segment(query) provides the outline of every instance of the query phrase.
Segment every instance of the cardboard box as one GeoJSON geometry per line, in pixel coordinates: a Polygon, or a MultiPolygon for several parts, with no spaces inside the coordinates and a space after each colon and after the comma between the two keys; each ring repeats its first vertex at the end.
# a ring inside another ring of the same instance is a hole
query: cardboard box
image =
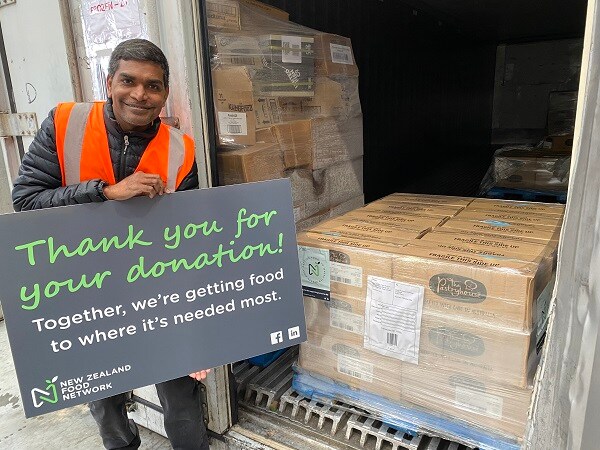
{"type": "Polygon", "coordinates": [[[447,217],[452,217],[462,210],[462,207],[453,206],[433,205],[414,203],[397,202],[388,200],[378,200],[365,206],[365,210],[393,213],[393,212],[402,213],[408,213],[431,216],[446,218],[447,217]]]}
{"type": "Polygon", "coordinates": [[[548,258],[544,258],[539,262],[533,262],[502,258],[481,257],[464,253],[432,250],[415,244],[409,244],[401,249],[403,254],[394,257],[393,276],[394,280],[425,286],[424,306],[429,310],[452,314],[457,317],[503,328],[529,332],[534,329],[537,311],[536,302],[552,278],[553,268],[552,261],[548,258]]]}
{"type": "Polygon", "coordinates": [[[519,442],[523,441],[532,395],[532,387],[521,388],[492,382],[472,374],[468,371],[434,370],[408,366],[403,369],[401,391],[403,402],[406,406],[415,405],[432,414],[451,418],[469,426],[483,429],[496,434],[500,434],[519,442]]]}
{"type": "MultiPolygon", "coordinates": [[[[274,7],[266,4],[258,0],[239,0],[244,4],[249,6],[254,11],[259,11],[260,13],[281,21],[289,21],[289,13],[279,8],[274,7]]],[[[247,23],[251,20],[248,19],[243,21],[246,26],[252,25],[252,23],[247,23]]]]}
{"type": "Polygon", "coordinates": [[[323,77],[317,77],[315,80],[315,89],[313,97],[285,98],[281,98],[279,105],[281,110],[281,114],[289,120],[313,119],[327,117],[340,117],[344,119],[357,116],[361,114],[361,108],[358,87],[358,78],[347,78],[335,80],[323,77]]]}
{"type": "MultiPolygon", "coordinates": [[[[446,313],[441,314],[424,307],[422,316],[417,365],[391,358],[384,359],[389,362],[388,368],[418,367],[421,372],[447,370],[467,372],[480,379],[517,387],[527,387],[532,378],[539,361],[536,331],[526,332],[490,326],[478,322],[465,320],[446,313]]],[[[326,336],[353,346],[363,347],[365,330],[366,300],[343,296],[337,296],[328,301],[307,297],[303,298],[308,332],[322,340],[326,336]]],[[[373,352],[372,358],[378,353],[373,352]]]]}
{"type": "Polygon", "coordinates": [[[502,224],[531,225],[538,227],[549,227],[553,229],[562,225],[563,217],[561,216],[553,216],[529,214],[519,214],[507,212],[495,212],[471,210],[467,209],[460,212],[456,217],[457,220],[463,220],[489,223],[489,222],[502,224]]]}
{"type": "Polygon", "coordinates": [[[563,152],[535,149],[510,149],[494,155],[494,186],[523,189],[537,189],[562,191],[568,187],[568,182],[570,166],[570,152],[563,152]]]}
{"type": "Polygon", "coordinates": [[[256,145],[241,149],[228,151],[221,151],[217,152],[217,157],[220,183],[226,185],[282,178],[284,175],[283,161],[279,147],[275,144],[256,144],[256,145]]]}
{"type": "Polygon", "coordinates": [[[257,37],[252,35],[237,33],[226,33],[218,32],[214,34],[214,39],[217,51],[215,57],[216,61],[221,65],[244,66],[259,68],[263,67],[262,60],[262,54],[257,37]]]}
{"type": "Polygon", "coordinates": [[[325,335],[329,335],[353,346],[362,347],[364,342],[365,320],[365,304],[364,299],[360,300],[355,298],[337,295],[332,297],[329,301],[304,296],[304,303],[307,331],[314,337],[319,337],[325,335]]]}
{"type": "Polygon", "coordinates": [[[386,225],[371,224],[342,217],[329,220],[311,228],[310,232],[331,235],[329,236],[346,237],[361,239],[368,241],[379,242],[384,244],[405,246],[406,241],[416,239],[420,234],[418,231],[385,226],[386,225]]]}
{"type": "Polygon", "coordinates": [[[252,82],[247,68],[242,66],[223,66],[212,71],[213,86],[215,102],[216,118],[220,145],[225,146],[253,145],[256,141],[255,136],[255,125],[256,121],[254,109],[254,102],[252,82]]]}
{"type": "Polygon", "coordinates": [[[333,338],[327,335],[314,335],[308,332],[308,340],[300,345],[299,366],[303,369],[315,374],[321,375],[356,389],[375,394],[394,401],[401,401],[402,375],[399,370],[400,362],[374,353],[363,348],[359,345],[352,345],[342,340],[333,338]],[[389,365],[395,366],[395,369],[390,369],[389,365]]]}
{"type": "Polygon", "coordinates": [[[531,202],[507,200],[500,200],[477,198],[466,208],[470,210],[493,211],[501,211],[518,214],[531,214],[540,215],[563,216],[565,209],[565,205],[536,202],[531,202]]]}
{"type": "Polygon", "coordinates": [[[332,119],[301,120],[282,124],[271,127],[270,134],[266,132],[261,132],[261,138],[267,140],[272,136],[281,147],[283,152],[286,168],[307,166],[314,170],[323,168],[342,162],[355,159],[363,155],[362,116],[358,116],[347,120],[339,121],[332,119]]]}
{"type": "Polygon", "coordinates": [[[352,238],[344,238],[309,232],[298,233],[298,245],[301,246],[328,250],[330,257],[330,272],[331,276],[330,291],[332,295],[352,296],[360,298],[366,296],[367,276],[374,275],[390,279],[392,275],[392,259],[403,249],[396,245],[384,244],[352,238]]]}
{"type": "Polygon", "coordinates": [[[523,237],[529,240],[543,241],[558,240],[560,232],[560,225],[555,228],[520,224],[506,225],[502,223],[488,222],[489,223],[460,220],[457,218],[452,218],[442,225],[442,229],[454,229],[475,232],[485,232],[499,235],[507,237],[513,236],[518,237],[523,237]]]}
{"type": "Polygon", "coordinates": [[[272,131],[283,152],[284,161],[286,169],[305,166],[312,166],[313,154],[311,121],[307,120],[298,121],[277,125],[272,127],[272,131]]]}
{"type": "MultiPolygon", "coordinates": [[[[308,341],[300,345],[299,366],[310,373],[324,376],[338,383],[361,391],[349,391],[350,395],[372,405],[372,410],[394,415],[394,408],[386,404],[385,411],[373,397],[360,392],[375,394],[398,404],[398,411],[406,414],[406,408],[414,409],[459,422],[465,425],[482,429],[522,441],[533,390],[495,383],[463,371],[425,369],[368,351],[361,346],[333,336],[313,334],[308,332],[308,341]]],[[[350,401],[342,396],[335,396],[343,401],[350,401]]],[[[418,422],[419,415],[415,415],[414,421],[418,422]]],[[[412,419],[403,415],[403,419],[412,419]]]]}
{"type": "Polygon", "coordinates": [[[476,254],[480,256],[491,256],[518,259],[526,261],[537,261],[542,257],[555,257],[556,247],[550,247],[544,243],[539,241],[518,241],[501,237],[501,236],[488,235],[458,234],[451,231],[453,230],[446,231],[442,228],[428,233],[422,236],[414,245],[423,245],[436,246],[437,250],[476,254]]]}
{"type": "Polygon", "coordinates": [[[439,195],[421,194],[394,193],[377,200],[376,202],[396,202],[418,204],[445,206],[451,206],[461,208],[465,207],[473,201],[473,198],[469,197],[443,196],[439,195]]]}
{"type": "Polygon", "coordinates": [[[315,35],[315,48],[316,52],[315,61],[315,71],[318,76],[334,77],[339,75],[351,77],[358,77],[359,71],[352,50],[351,39],[333,34],[323,33],[319,33],[315,35]]]}
{"type": "Polygon", "coordinates": [[[347,219],[360,220],[366,222],[414,230],[422,234],[431,230],[431,229],[440,225],[444,219],[443,217],[437,217],[406,213],[372,211],[365,207],[353,211],[346,215],[347,219]]]}
{"type": "Polygon", "coordinates": [[[544,139],[542,145],[544,149],[552,150],[565,153],[572,151],[574,136],[573,134],[564,135],[548,136],[544,139]]]}
{"type": "Polygon", "coordinates": [[[314,40],[313,36],[291,35],[277,35],[273,34],[260,36],[259,41],[263,57],[264,67],[257,71],[253,79],[256,88],[261,95],[281,97],[306,97],[314,95],[314,40]]]}
{"type": "Polygon", "coordinates": [[[208,26],[211,28],[217,29],[240,30],[240,8],[238,0],[207,0],[206,5],[206,10],[208,26]]]}

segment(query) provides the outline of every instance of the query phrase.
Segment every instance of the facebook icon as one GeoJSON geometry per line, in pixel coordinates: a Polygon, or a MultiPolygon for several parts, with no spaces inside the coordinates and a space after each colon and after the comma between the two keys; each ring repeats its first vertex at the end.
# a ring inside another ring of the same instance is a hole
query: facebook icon
{"type": "Polygon", "coordinates": [[[274,345],[283,342],[283,335],[282,331],[276,331],[278,332],[271,333],[270,336],[271,340],[271,344],[274,345]]]}

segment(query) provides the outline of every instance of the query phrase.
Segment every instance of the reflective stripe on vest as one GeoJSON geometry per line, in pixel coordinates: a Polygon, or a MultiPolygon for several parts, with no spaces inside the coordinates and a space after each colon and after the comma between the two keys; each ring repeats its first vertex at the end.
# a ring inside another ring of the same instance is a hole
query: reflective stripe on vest
{"type": "MultiPolygon", "coordinates": [[[[62,103],[57,106],[54,119],[56,136],[57,151],[64,186],[94,179],[101,179],[111,184],[116,183],[109,150],[107,133],[105,128],[103,112],[104,102],[93,103],[62,103]]],[[[192,168],[194,157],[194,147],[193,140],[179,130],[160,123],[157,134],[148,144],[135,171],[160,175],[167,189],[174,191],[192,168]]]]}

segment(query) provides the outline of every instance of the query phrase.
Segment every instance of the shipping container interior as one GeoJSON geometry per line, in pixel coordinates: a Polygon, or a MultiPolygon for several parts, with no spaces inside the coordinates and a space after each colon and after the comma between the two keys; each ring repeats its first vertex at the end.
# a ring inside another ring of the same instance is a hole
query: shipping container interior
{"type": "MultiPolygon", "coordinates": [[[[547,135],[573,133],[575,112],[574,103],[557,114],[551,112],[562,98],[573,99],[578,91],[587,0],[526,2],[515,0],[491,0],[484,2],[464,0],[265,0],[262,2],[289,12],[290,21],[324,32],[350,37],[359,73],[359,86],[364,132],[364,201],[371,202],[394,192],[476,197],[482,195],[481,185],[497,149],[509,145],[537,146],[547,135]]],[[[259,413],[251,405],[255,390],[256,402],[276,392],[265,386],[246,386],[256,368],[238,364],[234,369],[239,391],[246,395],[241,412],[259,413]]],[[[285,387],[290,375],[275,364],[264,376],[285,387]]],[[[297,411],[297,400],[283,394],[279,409],[297,411]]],[[[430,448],[415,440],[410,448],[430,448]]],[[[336,435],[335,419],[331,434],[336,435]]]]}
{"type": "Polygon", "coordinates": [[[577,91],[579,79],[587,0],[549,0],[530,2],[515,0],[497,0],[482,2],[467,0],[265,0],[264,2],[289,12],[291,21],[322,31],[350,37],[360,72],[359,85],[364,121],[364,185],[365,201],[369,202],[393,192],[405,192],[475,196],[492,159],[494,150],[507,144],[535,144],[548,134],[548,106],[556,95],[577,91]]]}

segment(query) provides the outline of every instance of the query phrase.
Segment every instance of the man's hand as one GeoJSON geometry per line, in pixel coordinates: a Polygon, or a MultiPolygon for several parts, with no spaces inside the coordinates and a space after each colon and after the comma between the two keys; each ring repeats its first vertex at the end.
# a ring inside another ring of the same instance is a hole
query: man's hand
{"type": "Polygon", "coordinates": [[[136,196],[147,196],[150,198],[168,193],[159,175],[155,174],[149,174],[142,172],[136,172],[113,185],[108,185],[104,187],[103,192],[105,197],[110,200],[126,200],[136,196]]]}
{"type": "Polygon", "coordinates": [[[207,370],[203,370],[189,374],[190,377],[196,379],[194,380],[200,381],[204,380],[211,371],[211,369],[205,369],[207,370]]]}

